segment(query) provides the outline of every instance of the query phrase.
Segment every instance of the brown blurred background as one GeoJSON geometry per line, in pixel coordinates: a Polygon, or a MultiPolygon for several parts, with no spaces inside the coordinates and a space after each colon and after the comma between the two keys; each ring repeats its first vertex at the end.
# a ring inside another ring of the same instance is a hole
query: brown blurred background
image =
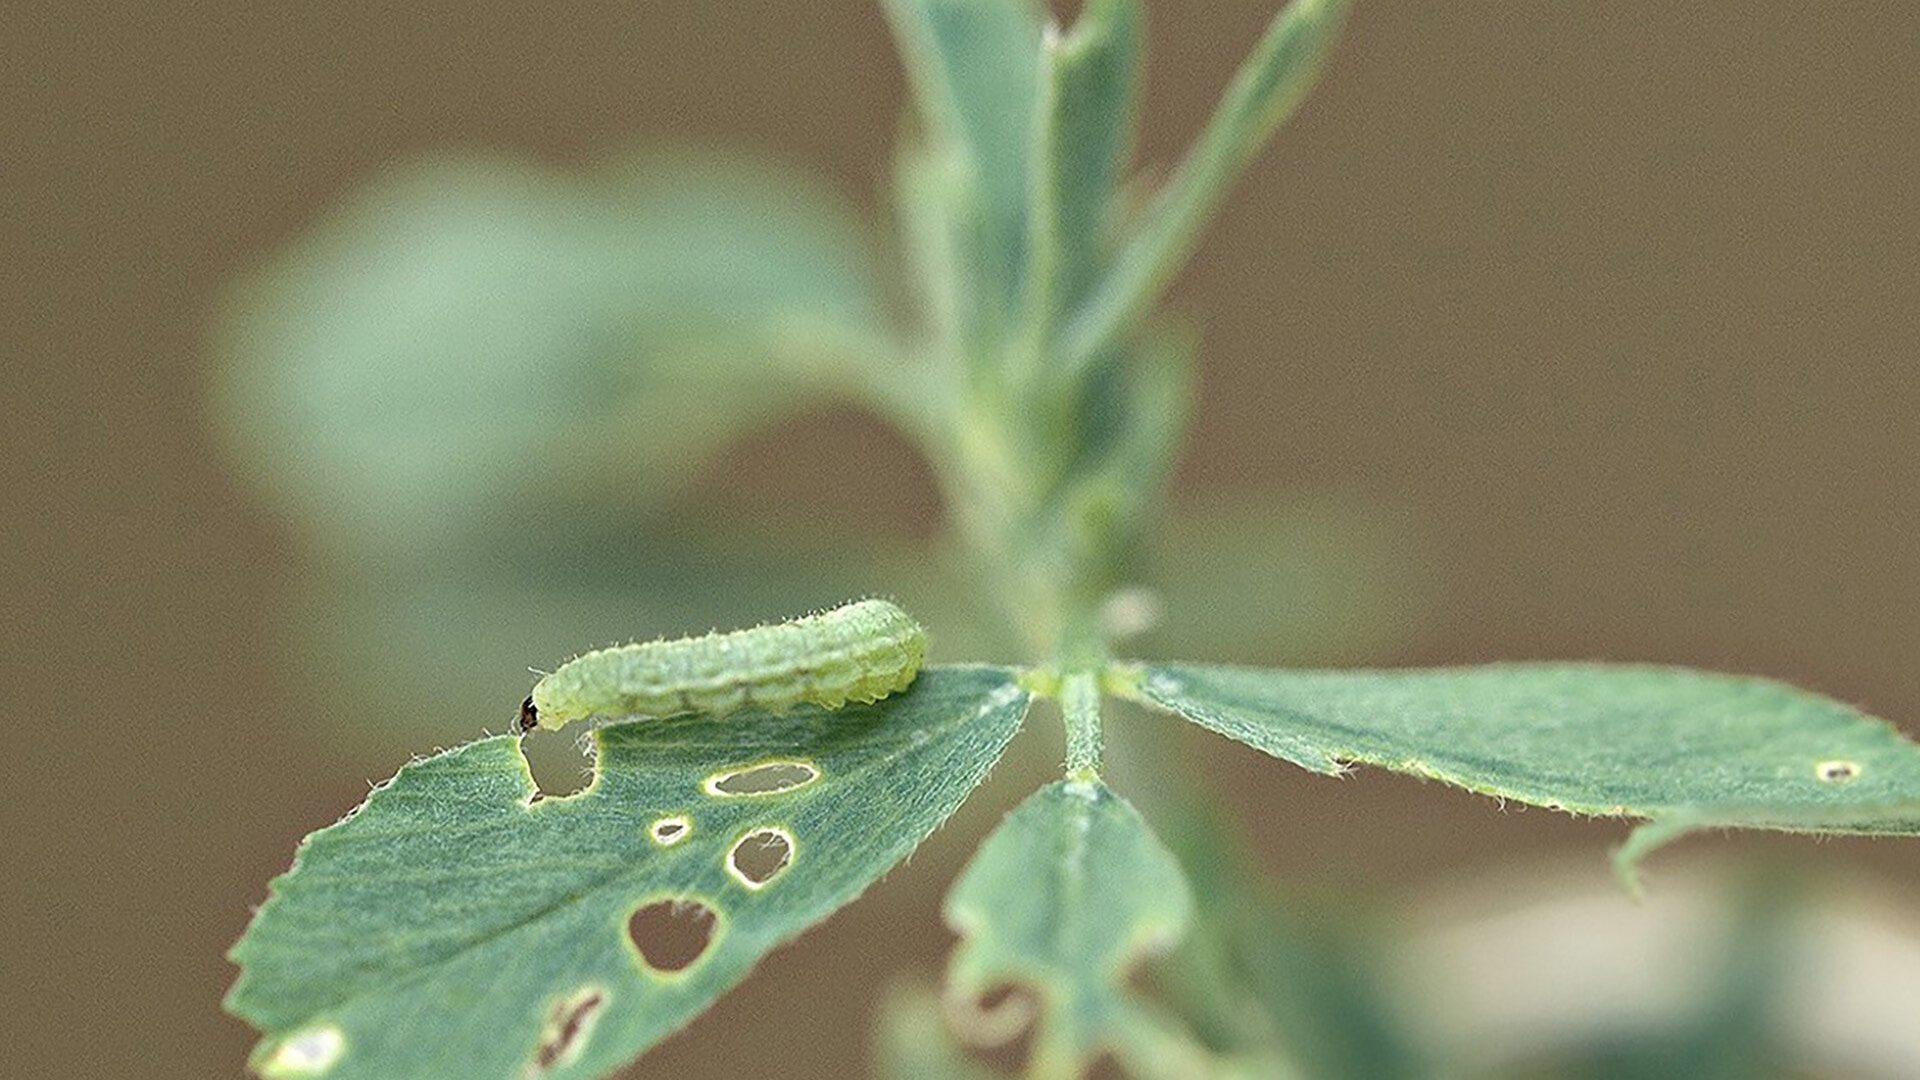
{"type": "MultiPolygon", "coordinates": [[[[1772,674],[1853,702],[1920,734],[1920,205],[1920,14],[1905,0],[1830,6],[1362,2],[1323,84],[1238,191],[1172,300],[1204,333],[1202,398],[1176,501],[1327,491],[1408,509],[1443,601],[1413,640],[1381,664],[1545,657],[1645,659],[1772,674]]],[[[887,32],[870,0],[504,4],[59,4],[28,0],[0,14],[0,387],[4,387],[0,683],[12,717],[3,932],[10,1076],[236,1076],[251,1033],[217,1009],[232,972],[221,957],[304,832],[335,819],[400,762],[335,739],[324,689],[291,681],[275,663],[276,603],[303,563],[298,538],[231,476],[205,421],[206,331],[221,286],[389,163],[437,147],[498,147],[568,163],[639,138],[743,143],[816,170],[876,215],[905,98],[887,32]]],[[[1277,872],[1396,899],[1529,857],[1567,851],[1598,861],[1623,832],[1371,773],[1338,784],[1223,748],[1216,759],[1277,872]]],[[[791,1076],[840,1076],[864,1063],[869,1008],[885,978],[944,951],[933,909],[967,839],[950,835],[856,906],[770,960],[716,1011],[646,1060],[646,1075],[719,1076],[778,1060],[791,1076]]],[[[1153,3],[1143,160],[1165,165],[1185,143],[1272,10],[1268,3],[1153,3]]],[[[1770,849],[1867,878],[1920,907],[1920,842],[1692,841],[1662,858],[1678,864],[1715,846],[1770,849]]],[[[822,489],[782,472],[814,466],[747,449],[728,480],[748,490],[822,489]]],[[[1007,789],[956,827],[978,830],[1019,791],[1007,789]]],[[[1022,744],[1035,761],[1058,753],[1045,728],[1022,744]]]]}

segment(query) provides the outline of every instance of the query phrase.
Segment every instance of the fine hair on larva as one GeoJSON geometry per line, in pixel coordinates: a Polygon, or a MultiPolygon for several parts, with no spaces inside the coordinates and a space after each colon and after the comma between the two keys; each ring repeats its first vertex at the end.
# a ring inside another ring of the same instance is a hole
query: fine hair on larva
{"type": "Polygon", "coordinates": [[[659,717],[692,713],[720,715],[748,706],[779,713],[802,703],[835,710],[850,702],[872,702],[909,687],[921,667],[927,646],[924,630],[904,611],[887,600],[867,599],[786,622],[700,636],[620,645],[581,654],[540,679],[521,707],[516,725],[523,734],[537,727],[552,730],[589,717],[659,717]]]}

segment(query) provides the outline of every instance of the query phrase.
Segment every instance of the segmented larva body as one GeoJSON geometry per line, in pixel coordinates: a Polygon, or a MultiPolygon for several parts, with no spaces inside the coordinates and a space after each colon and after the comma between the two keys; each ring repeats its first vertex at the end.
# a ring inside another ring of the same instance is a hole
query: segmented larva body
{"type": "Polygon", "coordinates": [[[523,733],[537,727],[553,729],[593,716],[665,716],[689,713],[724,714],[747,705],[778,712],[805,702],[833,710],[851,701],[872,702],[910,686],[923,661],[926,645],[924,630],[898,606],[883,600],[865,600],[787,622],[697,637],[629,644],[582,654],[541,679],[521,708],[517,724],[523,733]]]}

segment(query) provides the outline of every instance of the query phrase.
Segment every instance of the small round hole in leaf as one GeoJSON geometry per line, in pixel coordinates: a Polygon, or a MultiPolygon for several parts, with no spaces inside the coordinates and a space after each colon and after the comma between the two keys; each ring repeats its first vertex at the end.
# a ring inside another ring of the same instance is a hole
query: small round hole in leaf
{"type": "Polygon", "coordinates": [[[682,815],[658,819],[649,828],[649,833],[654,842],[664,847],[676,844],[691,834],[691,821],[682,815]]]}
{"type": "Polygon", "coordinates": [[[1039,1013],[1038,997],[1030,988],[1012,983],[1003,983],[980,994],[968,994],[949,984],[942,1001],[945,1026],[972,1061],[988,1067],[996,1075],[1020,1075],[1025,1071],[1032,1051],[1036,1019],[1039,1013]]]}
{"type": "Polygon", "coordinates": [[[728,854],[728,869],[742,883],[753,889],[761,888],[790,864],[793,852],[793,839],[785,830],[772,827],[762,827],[741,838],[728,854]]]}
{"type": "Polygon", "coordinates": [[[1815,767],[1816,776],[1823,782],[1834,783],[1844,783],[1852,781],[1860,775],[1861,769],[1857,763],[1846,760],[1829,760],[1818,763],[1815,767]]]}
{"type": "Polygon", "coordinates": [[[1037,997],[1031,989],[1012,983],[1004,983],[976,996],[957,995],[950,992],[944,998],[946,1018],[949,1026],[963,1044],[976,1049],[1016,1047],[1013,1057],[1016,1062],[1024,1059],[1025,1049],[1023,1037],[1029,1035],[1039,1011],[1037,997]]]}
{"type": "Polygon", "coordinates": [[[639,908],[628,918],[628,936],[646,967],[658,973],[676,973],[688,969],[707,952],[712,942],[718,917],[716,911],[701,901],[688,899],[668,899],[651,902],[639,908]]]}

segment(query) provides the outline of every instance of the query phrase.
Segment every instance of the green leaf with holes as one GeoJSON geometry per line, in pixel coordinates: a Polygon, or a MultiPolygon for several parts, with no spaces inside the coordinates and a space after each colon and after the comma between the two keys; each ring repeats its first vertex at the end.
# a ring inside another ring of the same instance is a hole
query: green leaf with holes
{"type": "Polygon", "coordinates": [[[1177,942],[1186,925],[1193,901],[1176,860],[1132,807],[1098,780],[1069,780],[1045,786],[1017,807],[980,847],[945,902],[945,919],[962,938],[948,965],[948,990],[960,1000],[975,1001],[1008,984],[1029,989],[1040,1001],[1030,1072],[1038,1076],[1074,1076],[1104,1049],[1128,1055],[1140,1033],[1160,1033],[1163,1025],[1128,993],[1123,982],[1136,962],[1177,942]]]}
{"type": "Polygon", "coordinates": [[[744,975],[760,956],[851,900],[937,828],[987,772],[1019,725],[1029,700],[1008,668],[940,667],[925,670],[910,690],[869,706],[632,722],[596,730],[597,769],[593,785],[574,797],[540,799],[515,739],[485,739],[407,766],[347,819],[310,836],[231,956],[243,969],[226,1007],[266,1033],[252,1060],[269,1077],[571,1079],[604,1075],[683,1024],[744,975]]]}
{"type": "Polygon", "coordinates": [[[1624,850],[1620,868],[1630,881],[1634,863],[1660,843],[1690,829],[1731,826],[1810,832],[1920,835],[1920,747],[1886,724],[1845,705],[1773,681],[1667,667],[1536,662],[1455,669],[1383,671],[1292,671],[1194,665],[1152,665],[1138,671],[1135,693],[1206,727],[1319,773],[1339,773],[1346,762],[1364,763],[1441,780],[1478,792],[1577,813],[1651,818],[1624,850]]]}

